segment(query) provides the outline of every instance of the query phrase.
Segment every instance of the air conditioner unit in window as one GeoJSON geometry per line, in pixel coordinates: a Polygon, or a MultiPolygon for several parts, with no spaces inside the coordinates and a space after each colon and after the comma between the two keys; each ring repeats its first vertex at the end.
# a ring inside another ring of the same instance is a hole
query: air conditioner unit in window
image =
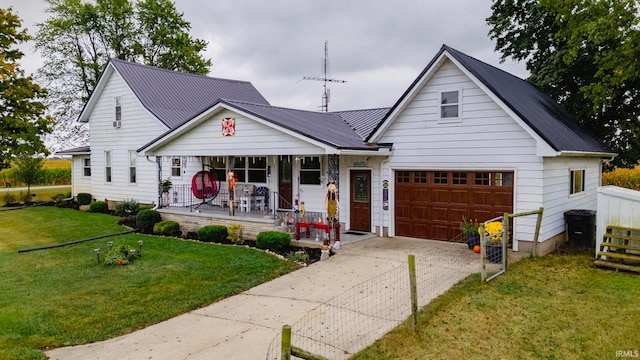
{"type": "Polygon", "coordinates": [[[120,128],[121,126],[121,121],[113,121],[113,127],[120,128]]]}

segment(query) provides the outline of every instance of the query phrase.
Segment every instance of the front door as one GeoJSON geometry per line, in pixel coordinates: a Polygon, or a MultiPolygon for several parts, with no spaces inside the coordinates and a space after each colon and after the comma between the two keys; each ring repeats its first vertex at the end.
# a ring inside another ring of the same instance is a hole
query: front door
{"type": "Polygon", "coordinates": [[[278,191],[280,196],[278,202],[278,209],[292,209],[292,162],[290,156],[280,156],[278,169],[278,191]]]}
{"type": "Polygon", "coordinates": [[[371,232],[371,170],[351,170],[350,177],[350,229],[368,232],[371,232]]]}

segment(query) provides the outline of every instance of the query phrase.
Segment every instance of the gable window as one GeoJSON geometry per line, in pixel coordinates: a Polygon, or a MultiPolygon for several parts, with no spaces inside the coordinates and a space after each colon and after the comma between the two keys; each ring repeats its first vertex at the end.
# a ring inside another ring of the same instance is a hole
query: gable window
{"type": "Polygon", "coordinates": [[[320,157],[304,157],[300,166],[300,184],[315,185],[320,185],[321,169],[320,157]]]}
{"type": "Polygon", "coordinates": [[[91,175],[91,162],[90,158],[84,158],[83,161],[83,175],[86,177],[90,177],[91,175]]]}
{"type": "Polygon", "coordinates": [[[114,107],[115,117],[113,122],[113,126],[117,128],[121,128],[122,110],[122,96],[118,96],[114,97],[114,107]]]}
{"type": "Polygon", "coordinates": [[[576,194],[585,191],[585,170],[570,170],[570,194],[576,194]]]}
{"type": "Polygon", "coordinates": [[[107,183],[111,183],[112,179],[112,174],[111,169],[112,171],[112,167],[111,151],[105,151],[105,180],[107,183]]]}
{"type": "Polygon", "coordinates": [[[132,183],[136,183],[136,155],[137,155],[135,150],[130,150],[129,153],[129,182],[132,183]]]}
{"type": "Polygon", "coordinates": [[[174,177],[180,177],[181,175],[181,158],[177,157],[173,157],[172,159],[171,157],[171,176],[174,177]]]}
{"type": "Polygon", "coordinates": [[[460,120],[460,95],[461,91],[457,90],[450,91],[441,91],[438,98],[439,104],[439,110],[440,120],[449,121],[453,121],[460,120]]]}
{"type": "Polygon", "coordinates": [[[256,183],[267,183],[267,161],[266,157],[252,157],[247,160],[248,166],[248,181],[256,183]]]}

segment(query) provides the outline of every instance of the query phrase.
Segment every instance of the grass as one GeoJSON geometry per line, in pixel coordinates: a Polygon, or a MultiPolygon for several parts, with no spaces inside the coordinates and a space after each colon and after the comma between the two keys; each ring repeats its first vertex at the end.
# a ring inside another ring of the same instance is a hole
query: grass
{"type": "Polygon", "coordinates": [[[414,334],[410,322],[404,323],[375,343],[351,359],[371,359],[617,359],[616,351],[640,350],[640,275],[594,268],[591,249],[588,253],[562,253],[522,260],[489,284],[481,284],[479,275],[470,276],[422,309],[419,315],[419,332],[414,334]]]}
{"type": "Polygon", "coordinates": [[[122,235],[54,249],[18,253],[19,249],[43,246],[123,231],[123,227],[116,224],[117,218],[109,215],[46,207],[0,212],[0,295],[0,359],[46,359],[41,349],[94,342],[122,335],[217,301],[294,270],[295,265],[254,249],[135,234],[122,235]],[[133,265],[109,267],[98,264],[94,249],[100,247],[102,258],[107,251],[107,241],[113,241],[115,245],[125,244],[138,249],[138,240],[143,240],[142,255],[133,265]]]}

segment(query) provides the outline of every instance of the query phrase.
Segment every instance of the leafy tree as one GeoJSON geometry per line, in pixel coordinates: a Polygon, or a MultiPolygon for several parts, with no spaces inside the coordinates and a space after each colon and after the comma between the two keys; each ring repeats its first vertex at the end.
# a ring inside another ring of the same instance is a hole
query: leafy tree
{"type": "Polygon", "coordinates": [[[539,87],[575,115],[579,122],[592,131],[612,150],[619,153],[614,163],[619,166],[632,167],[640,160],[640,109],[637,105],[640,100],[640,67],[637,60],[640,56],[640,36],[637,0],[614,0],[586,1],[564,0],[494,0],[492,7],[492,15],[486,20],[491,27],[489,34],[496,42],[496,50],[502,52],[502,60],[510,57],[518,61],[525,60],[531,75],[528,80],[539,87]]]}
{"type": "Polygon", "coordinates": [[[15,167],[12,172],[12,176],[20,183],[23,183],[27,185],[27,194],[30,194],[30,189],[31,185],[38,184],[43,179],[45,172],[43,168],[43,159],[39,157],[28,156],[23,154],[17,157],[14,162],[15,167]]]}
{"type": "Polygon", "coordinates": [[[102,72],[109,59],[114,58],[174,70],[206,75],[212,62],[199,54],[206,49],[207,42],[189,37],[190,24],[183,19],[183,14],[177,12],[174,4],[168,0],[146,0],[142,1],[128,0],[46,0],[49,6],[47,11],[51,16],[45,22],[38,24],[39,30],[36,35],[36,47],[43,54],[44,65],[38,72],[39,78],[48,85],[50,106],[58,122],[55,129],[53,143],[65,143],[65,147],[80,145],[88,140],[87,126],[76,121],[84,105],[95,88],[102,72]]]}
{"type": "Polygon", "coordinates": [[[47,150],[42,140],[42,136],[51,131],[52,121],[50,117],[45,116],[46,106],[40,101],[47,94],[47,90],[34,83],[32,77],[25,77],[17,62],[25,55],[13,46],[31,39],[25,30],[19,30],[22,22],[19,17],[12,12],[12,8],[4,9],[0,7],[0,148],[0,169],[8,166],[12,158],[19,154],[33,155],[42,153],[46,154],[47,150]]]}

